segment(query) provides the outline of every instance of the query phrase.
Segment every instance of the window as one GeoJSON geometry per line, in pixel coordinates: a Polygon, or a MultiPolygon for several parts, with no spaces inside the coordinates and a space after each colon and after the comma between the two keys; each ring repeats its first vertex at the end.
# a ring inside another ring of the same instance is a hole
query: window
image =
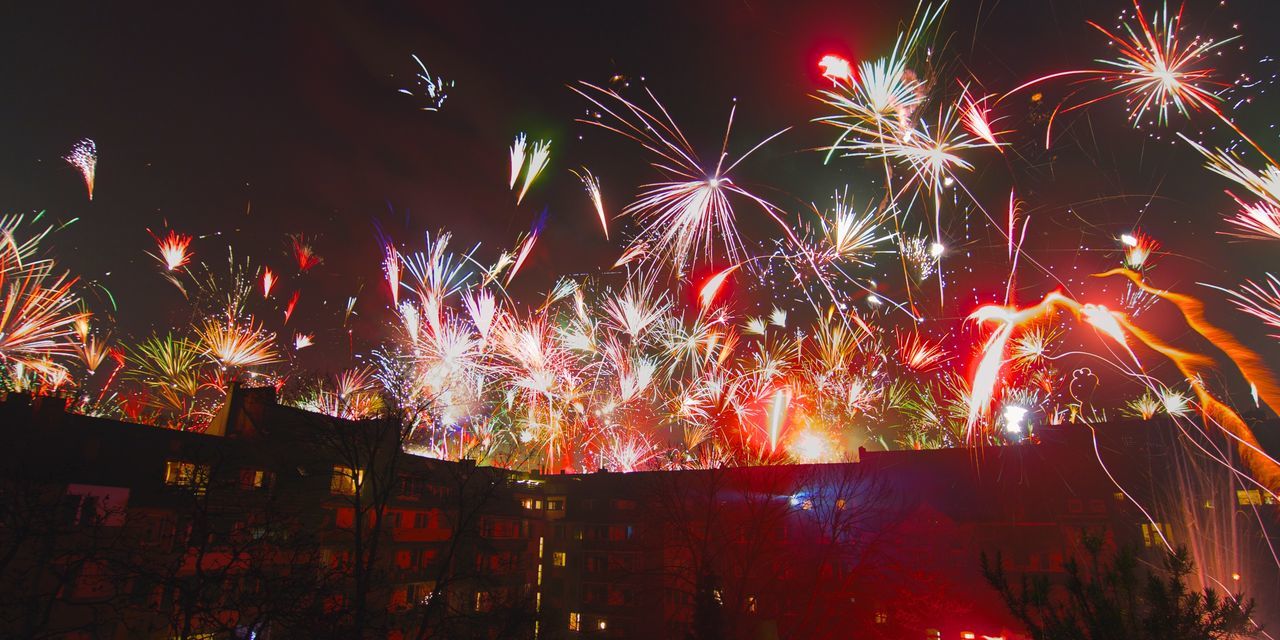
{"type": "Polygon", "coordinates": [[[553,552],[553,565],[557,567],[565,567],[567,563],[567,556],[566,552],[561,551],[553,552]]]}
{"type": "Polygon", "coordinates": [[[388,524],[391,528],[401,528],[402,522],[402,512],[398,511],[390,510],[385,513],[388,524]]]}
{"type": "Polygon", "coordinates": [[[926,640],[941,640],[941,634],[940,630],[936,629],[926,629],[926,640]]]}
{"type": "Polygon", "coordinates": [[[397,477],[396,491],[397,495],[403,497],[416,497],[421,496],[424,492],[424,485],[423,481],[407,474],[402,474],[397,477]]]}
{"type": "Polygon", "coordinates": [[[1165,523],[1143,523],[1142,526],[1144,545],[1149,548],[1163,546],[1165,538],[1169,537],[1169,525],[1165,523]]]}
{"type": "Polygon", "coordinates": [[[482,537],[491,538],[518,538],[520,535],[520,523],[516,520],[504,518],[485,518],[481,524],[481,533],[482,537]]]}
{"type": "Polygon", "coordinates": [[[748,596],[746,599],[746,611],[750,613],[755,613],[757,610],[757,601],[755,596],[748,596]]]}
{"type": "Polygon", "coordinates": [[[171,460],[166,462],[165,479],[165,484],[171,486],[193,487],[202,490],[207,486],[209,478],[209,465],[199,465],[189,462],[171,460]]]}
{"type": "Polygon", "coordinates": [[[966,631],[961,633],[962,640],[975,640],[976,636],[975,632],[966,631]]]}
{"type": "Polygon", "coordinates": [[[602,631],[607,630],[608,625],[607,624],[607,619],[603,618],[598,618],[596,625],[596,629],[602,631]]]}
{"type": "Polygon", "coordinates": [[[1265,493],[1259,489],[1253,489],[1243,490],[1237,490],[1237,501],[1240,506],[1250,506],[1266,504],[1275,504],[1277,500],[1269,493],[1265,493]]]}
{"type": "Polygon", "coordinates": [[[552,511],[563,511],[565,507],[565,501],[563,497],[558,498],[552,498],[547,500],[547,510],[552,511]]]}
{"type": "Polygon", "coordinates": [[[344,466],[334,466],[331,478],[330,490],[332,494],[349,495],[347,496],[355,495],[357,488],[362,484],[363,470],[355,469],[344,466]]]}
{"type": "Polygon", "coordinates": [[[883,611],[877,611],[875,614],[875,624],[886,624],[888,620],[887,612],[883,611]]]}
{"type": "Polygon", "coordinates": [[[430,512],[422,511],[418,512],[415,512],[414,517],[413,528],[419,529],[428,528],[430,524],[430,512]]]}
{"type": "Polygon", "coordinates": [[[573,631],[580,631],[581,625],[581,614],[577,612],[569,612],[568,630],[573,631]]]}
{"type": "Polygon", "coordinates": [[[270,472],[258,469],[241,469],[239,484],[242,489],[252,490],[257,489],[270,488],[274,478],[270,472]]]}
{"type": "Polygon", "coordinates": [[[492,596],[490,592],[484,591],[478,591],[475,595],[475,601],[474,610],[477,612],[486,612],[492,610],[492,596]]]}
{"type": "Polygon", "coordinates": [[[1083,512],[1083,502],[1079,499],[1073,498],[1068,500],[1068,512],[1074,514],[1078,514],[1083,512]]]}

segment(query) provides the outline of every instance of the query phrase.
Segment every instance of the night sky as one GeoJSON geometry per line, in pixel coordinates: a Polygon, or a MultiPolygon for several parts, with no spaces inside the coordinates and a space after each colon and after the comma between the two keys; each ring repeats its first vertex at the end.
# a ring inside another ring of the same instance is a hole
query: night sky
{"type": "MultiPolygon", "coordinates": [[[[636,144],[577,122],[589,105],[565,87],[576,80],[609,83],[637,100],[646,85],[662,100],[697,147],[714,156],[732,100],[739,104],[731,151],[742,152],[779,128],[796,127],[743,166],[755,191],[793,213],[809,202],[824,203],[842,185],[872,195],[864,162],[843,159],[824,169],[817,148],[833,139],[833,130],[808,122],[825,111],[810,95],[824,84],[815,64],[824,53],[879,57],[914,7],[906,2],[516,3],[439,7],[427,2],[317,3],[14,3],[0,11],[4,99],[0,101],[0,207],[7,212],[46,210],[54,220],[80,219],[50,244],[62,265],[115,294],[119,332],[136,335],[191,320],[180,294],[158,275],[147,230],[168,226],[196,235],[196,258],[223,261],[228,240],[242,254],[289,274],[287,233],[307,233],[325,262],[302,280],[297,324],[322,339],[309,366],[332,369],[347,365],[341,318],[345,298],[361,288],[355,347],[378,340],[386,317],[376,225],[408,250],[420,248],[424,231],[450,230],[459,249],[482,242],[479,255],[492,260],[546,207],[549,226],[515,287],[526,294],[545,290],[560,273],[596,273],[617,258],[621,243],[604,241],[580,184],[567,170],[585,165],[602,178],[606,204],[615,214],[653,174],[636,144]],[[507,146],[519,131],[554,140],[551,166],[519,207],[507,188],[507,146]],[[413,53],[456,85],[441,112],[426,112],[396,89],[413,85],[413,53]],[[100,157],[94,202],[87,202],[80,176],[60,158],[82,136],[96,139],[100,157]]],[[[1115,237],[1139,224],[1170,252],[1151,276],[1159,285],[1222,299],[1196,282],[1234,286],[1275,266],[1273,246],[1223,238],[1227,181],[1209,175],[1188,145],[1169,142],[1176,129],[1200,138],[1213,119],[1175,117],[1171,129],[1131,130],[1120,102],[1101,104],[1058,120],[1053,150],[1043,151],[1043,110],[1073,90],[1068,82],[1045,84],[1043,105],[1031,104],[1029,91],[1010,100],[1004,128],[1020,130],[1010,139],[1025,158],[1012,173],[1003,158],[991,153],[965,182],[998,214],[1013,184],[1033,215],[1027,248],[1060,273],[1076,276],[1117,265],[1115,237]]],[[[969,70],[994,94],[1043,73],[1090,66],[1108,51],[1105,38],[1084,23],[1089,18],[1110,26],[1126,2],[958,0],[947,11],[938,58],[953,77],[969,70]]],[[[1223,48],[1224,77],[1269,75],[1270,25],[1280,24],[1280,5],[1269,0],[1189,3],[1187,28],[1221,37],[1239,31],[1245,49],[1223,48]]],[[[1005,287],[1004,263],[989,272],[978,262],[955,276],[955,308],[943,314],[951,322],[1005,287]]],[[[977,214],[952,217],[947,234],[975,254],[1004,244],[977,214]]],[[[1239,112],[1242,127],[1274,146],[1275,98],[1270,90],[1239,112]]],[[[1219,307],[1216,317],[1258,345],[1264,342],[1261,324],[1219,307]]],[[[1053,285],[1029,278],[1019,282],[1023,299],[1038,299],[1053,285]]],[[[1229,136],[1209,130],[1202,139],[1224,145],[1229,136]]]]}

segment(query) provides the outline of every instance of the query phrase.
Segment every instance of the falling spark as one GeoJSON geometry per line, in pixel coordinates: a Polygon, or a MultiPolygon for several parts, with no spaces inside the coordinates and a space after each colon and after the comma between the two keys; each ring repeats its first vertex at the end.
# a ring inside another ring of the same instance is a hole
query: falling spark
{"type": "Polygon", "coordinates": [[[420,70],[416,75],[420,92],[416,94],[408,89],[400,88],[399,92],[406,95],[424,98],[424,103],[419,109],[426,111],[437,111],[441,109],[448,96],[448,90],[454,87],[455,83],[438,76],[433,77],[419,57],[415,54],[410,55],[417,64],[420,70]]]}
{"type": "Polygon", "coordinates": [[[551,140],[539,140],[533,146],[528,156],[527,165],[523,182],[517,198],[517,204],[520,204],[535,180],[549,163],[551,140]]]}
{"type": "Polygon", "coordinates": [[[300,295],[300,291],[295,291],[286,306],[284,313],[284,324],[288,323],[297,305],[300,295]]]}
{"type": "Polygon", "coordinates": [[[291,249],[300,273],[305,273],[322,262],[322,258],[315,254],[313,247],[308,243],[304,234],[295,234],[290,236],[291,242],[291,249]]]}
{"type": "Polygon", "coordinates": [[[510,149],[510,168],[509,189],[514,189],[516,182],[521,174],[526,160],[526,134],[518,133],[510,149]]]}
{"type": "Polygon", "coordinates": [[[294,342],[295,350],[300,350],[304,348],[312,346],[314,343],[314,334],[295,333],[294,342]]]}
{"type": "Polygon", "coordinates": [[[506,278],[505,285],[509,286],[511,282],[530,254],[541,233],[547,218],[547,213],[545,209],[535,221],[531,230],[522,243],[519,250],[506,278]]]}
{"type": "Polygon", "coordinates": [[[80,171],[83,176],[88,192],[88,200],[92,200],[94,191],[96,167],[98,159],[96,145],[92,139],[84,138],[73,145],[70,151],[63,159],[80,171]]]}
{"type": "Polygon", "coordinates": [[[699,291],[700,308],[704,313],[709,310],[717,295],[723,286],[728,276],[739,268],[742,264],[736,264],[715,274],[706,281],[699,291]]]}
{"type": "Polygon", "coordinates": [[[274,287],[278,281],[272,270],[268,267],[264,267],[262,275],[262,289],[264,298],[269,298],[274,287]]]}
{"type": "Polygon", "coordinates": [[[402,265],[400,256],[398,250],[389,243],[385,247],[385,257],[383,262],[383,266],[389,288],[393,306],[399,306],[399,297],[401,282],[401,275],[402,265]]]}
{"type": "Polygon", "coordinates": [[[583,167],[582,172],[570,171],[581,180],[588,195],[591,200],[600,221],[606,240],[608,240],[609,235],[608,222],[603,203],[599,179],[590,172],[587,168],[583,167]]]}

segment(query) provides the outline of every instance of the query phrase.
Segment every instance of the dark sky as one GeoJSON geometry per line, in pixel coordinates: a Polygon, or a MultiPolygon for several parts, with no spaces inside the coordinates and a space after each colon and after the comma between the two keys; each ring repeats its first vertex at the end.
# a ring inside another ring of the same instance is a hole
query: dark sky
{"type": "MultiPolygon", "coordinates": [[[[45,209],[56,219],[81,218],[53,242],[58,259],[86,279],[103,283],[118,299],[120,331],[133,334],[188,321],[175,289],[158,276],[146,230],[169,226],[204,237],[194,244],[198,257],[220,261],[228,239],[238,251],[288,274],[287,233],[312,235],[325,264],[284,289],[302,288],[297,327],[333,337],[343,302],[363,284],[356,338],[376,339],[386,296],[381,291],[375,221],[407,249],[419,248],[423,231],[452,230],[459,246],[482,242],[486,260],[511,243],[546,206],[549,226],[519,286],[543,291],[558,273],[596,270],[617,258],[619,244],[605,242],[571,169],[585,164],[601,177],[607,202],[615,213],[651,175],[633,143],[574,122],[587,104],[564,87],[577,79],[603,83],[616,73],[629,77],[634,98],[643,77],[701,149],[713,155],[732,99],[739,103],[733,148],[740,152],[779,128],[797,127],[744,166],[759,192],[792,211],[866,175],[854,160],[824,168],[812,148],[830,141],[830,132],[807,121],[823,112],[809,95],[822,85],[815,62],[824,53],[881,56],[914,4],[870,1],[579,3],[342,3],[321,1],[289,3],[8,3],[0,12],[0,52],[4,97],[0,102],[0,206],[9,213],[45,209]],[[519,208],[507,188],[507,146],[518,131],[555,140],[549,172],[519,208]],[[457,85],[441,112],[424,112],[397,90],[412,83],[411,52],[457,85]],[[97,140],[100,161],[94,202],[87,202],[78,175],[59,158],[81,136],[97,140]]],[[[1062,119],[1053,152],[1031,152],[1012,172],[1001,157],[980,165],[969,183],[997,213],[1012,184],[1027,201],[1034,218],[1029,246],[1062,273],[1115,265],[1115,255],[1077,254],[1078,247],[1108,248],[1138,221],[1172,253],[1153,275],[1161,285],[1210,294],[1195,282],[1234,285],[1277,264],[1264,243],[1231,243],[1221,235],[1226,183],[1200,170],[1198,156],[1185,146],[1127,127],[1121,103],[1111,103],[1062,119]]],[[[970,68],[993,94],[1041,73],[1088,66],[1107,53],[1105,38],[1084,24],[1087,18],[1111,25],[1126,2],[957,0],[947,11],[940,57],[954,73],[970,68]]],[[[1280,10],[1271,0],[1233,0],[1225,5],[1197,0],[1188,5],[1188,28],[1222,36],[1239,24],[1246,50],[1224,49],[1225,74],[1271,72],[1260,65],[1280,10]]],[[[989,274],[979,266],[949,315],[961,314],[1004,284],[1003,267],[989,274]]],[[[1015,142],[1033,150],[1044,130],[1025,123],[1033,107],[1023,98],[1009,101],[1009,128],[1026,129],[1015,142]]],[[[1267,96],[1241,113],[1242,124],[1270,144],[1276,137],[1266,118],[1276,104],[1267,96]]],[[[981,230],[969,239],[976,254],[1002,241],[981,230]]],[[[1049,103],[1067,94],[1070,85],[1056,82],[1043,89],[1049,103]]],[[[1021,281],[1027,299],[1044,294],[1046,282],[1021,281]]],[[[1191,127],[1175,116],[1176,128],[1196,133],[1212,121],[1201,116],[1191,127]]],[[[1261,341],[1259,325],[1230,321],[1261,341]]],[[[964,224],[958,216],[947,231],[960,238],[964,224]]]]}

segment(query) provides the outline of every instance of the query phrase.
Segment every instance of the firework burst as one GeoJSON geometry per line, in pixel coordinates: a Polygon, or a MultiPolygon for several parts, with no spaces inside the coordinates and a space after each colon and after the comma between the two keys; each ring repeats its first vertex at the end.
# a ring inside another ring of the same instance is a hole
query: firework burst
{"type": "Polygon", "coordinates": [[[742,262],[744,250],[730,196],[741,197],[755,204],[780,226],[795,246],[799,244],[778,208],[734,183],[732,173],[739,163],[788,129],[774,134],[731,162],[727,162],[727,152],[736,106],[731,109],[720,152],[715,163],[704,163],[667,111],[651,92],[646,93],[657,109],[657,115],[624,98],[616,92],[585,83],[570,88],[609,116],[610,120],[583,119],[579,121],[612,131],[633,140],[658,157],[650,164],[668,180],[643,186],[637,200],[623,209],[623,213],[637,218],[643,227],[631,247],[647,242],[653,256],[669,261],[679,273],[703,260],[714,261],[718,248],[722,257],[734,262],[742,262]]]}

